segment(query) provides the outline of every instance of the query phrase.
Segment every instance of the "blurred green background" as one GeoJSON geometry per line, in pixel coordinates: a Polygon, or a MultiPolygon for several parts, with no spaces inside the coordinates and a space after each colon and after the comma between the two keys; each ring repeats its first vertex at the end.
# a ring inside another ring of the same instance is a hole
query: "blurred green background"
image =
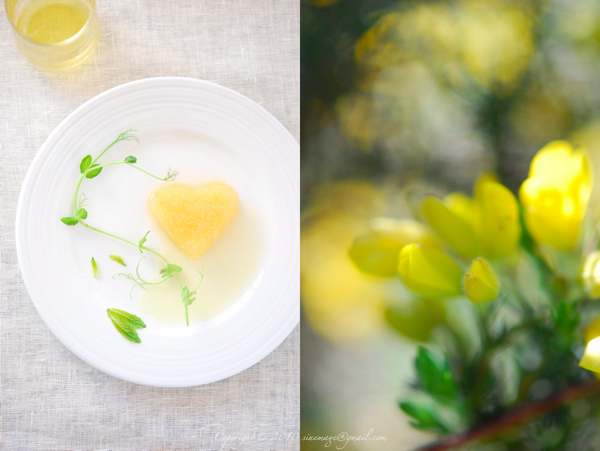
{"type": "MultiPolygon", "coordinates": [[[[431,440],[430,436],[413,431],[396,405],[412,378],[412,363],[416,344],[429,338],[442,312],[420,311],[398,282],[371,278],[357,272],[347,257],[348,246],[368,218],[383,214],[400,218],[409,216],[414,208],[410,197],[424,191],[442,193],[454,190],[470,193],[473,182],[482,171],[494,171],[515,194],[527,174],[531,158],[544,144],[555,139],[568,139],[591,150],[596,173],[600,172],[595,156],[600,149],[600,0],[507,1],[503,0],[473,1],[303,0],[301,8],[301,120],[303,233],[302,238],[302,435],[334,435],[343,432],[358,436],[369,433],[388,437],[385,442],[349,442],[345,450],[405,450],[431,440]],[[391,306],[400,306],[409,312],[401,324],[391,325],[386,313],[391,306]]],[[[324,449],[323,442],[301,441],[303,450],[324,449]]],[[[598,198],[592,197],[591,208],[597,212],[598,198]]]]}

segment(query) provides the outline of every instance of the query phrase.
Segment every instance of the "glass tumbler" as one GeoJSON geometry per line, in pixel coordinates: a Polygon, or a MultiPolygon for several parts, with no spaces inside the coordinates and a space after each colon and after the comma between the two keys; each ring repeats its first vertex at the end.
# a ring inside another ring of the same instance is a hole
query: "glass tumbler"
{"type": "Polygon", "coordinates": [[[88,59],[93,52],[99,38],[100,28],[96,10],[95,0],[5,0],[5,10],[9,21],[12,27],[17,48],[25,58],[36,68],[48,72],[65,72],[78,66],[88,59]]]}

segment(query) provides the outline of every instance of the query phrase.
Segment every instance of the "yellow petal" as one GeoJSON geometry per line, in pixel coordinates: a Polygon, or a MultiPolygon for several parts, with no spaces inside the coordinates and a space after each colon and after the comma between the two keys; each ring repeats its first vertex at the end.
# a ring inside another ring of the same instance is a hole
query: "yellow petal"
{"type": "Polygon", "coordinates": [[[481,231],[480,238],[482,242],[483,254],[489,258],[496,258],[508,256],[514,252],[518,244],[521,231],[517,201],[513,194],[501,184],[494,181],[482,182],[475,192],[481,215],[481,231]]]}
{"type": "Polygon", "coordinates": [[[478,206],[474,200],[466,195],[458,192],[454,192],[447,195],[444,199],[443,203],[454,213],[463,219],[472,226],[473,230],[476,232],[480,225],[478,206]]]}
{"type": "Polygon", "coordinates": [[[413,243],[420,243],[428,247],[440,247],[439,242],[426,227],[416,221],[408,220],[398,220],[390,218],[380,217],[369,221],[370,232],[355,239],[349,251],[349,256],[359,269],[369,274],[384,277],[391,277],[396,276],[399,252],[405,245],[413,243]]]}
{"type": "Polygon", "coordinates": [[[548,244],[558,249],[566,251],[571,250],[578,240],[580,227],[584,212],[574,204],[573,199],[557,189],[547,189],[543,191],[539,190],[536,198],[532,198],[527,194],[527,190],[539,182],[535,179],[527,179],[521,187],[520,194],[524,206],[525,222],[530,233],[536,242],[542,244],[548,244]]]}
{"type": "Polygon", "coordinates": [[[496,275],[488,262],[482,258],[478,258],[473,261],[469,270],[464,279],[464,283],[465,293],[472,302],[478,303],[490,301],[495,299],[499,292],[499,284],[496,275]]]}
{"type": "Polygon", "coordinates": [[[585,369],[599,373],[600,373],[600,315],[586,328],[585,335],[585,339],[586,345],[583,357],[579,363],[579,366],[585,369]]]}
{"type": "Polygon", "coordinates": [[[371,233],[356,238],[353,242],[349,251],[349,255],[351,259],[359,269],[368,274],[384,277],[392,277],[396,275],[396,270],[398,262],[398,254],[404,245],[394,240],[371,233]]]}
{"type": "Polygon", "coordinates": [[[406,287],[423,296],[433,298],[455,296],[461,294],[461,285],[462,271],[455,261],[445,253],[436,249],[426,248],[418,244],[411,244],[404,247],[400,253],[398,268],[399,276],[406,287]]]}
{"type": "Polygon", "coordinates": [[[485,172],[480,174],[475,182],[473,192],[475,198],[480,198],[483,193],[481,192],[484,185],[489,182],[495,182],[500,183],[500,180],[497,174],[493,172],[485,172]]]}
{"type": "Polygon", "coordinates": [[[573,151],[572,145],[566,141],[557,140],[550,143],[543,147],[535,156],[530,166],[529,178],[536,177],[542,177],[552,181],[553,185],[558,189],[563,192],[567,190],[570,183],[574,178],[578,177],[582,169],[582,151],[573,151]]]}
{"type": "Polygon", "coordinates": [[[599,316],[587,326],[585,333],[585,342],[588,343],[592,340],[596,338],[600,337],[600,316],[599,316]]]}
{"type": "MultiPolygon", "coordinates": [[[[600,298],[600,251],[595,251],[586,257],[583,267],[582,274],[581,274],[584,285],[589,296],[593,298],[600,298]]],[[[600,329],[599,334],[600,336],[600,329]]]]}
{"type": "Polygon", "coordinates": [[[600,372],[600,336],[588,342],[585,349],[584,354],[580,362],[579,361],[579,366],[585,369],[595,372],[600,372]]]}
{"type": "Polygon", "coordinates": [[[551,245],[561,250],[571,250],[578,240],[580,225],[585,213],[590,194],[591,184],[591,175],[587,155],[583,150],[573,150],[571,144],[565,141],[554,141],[542,148],[532,161],[529,177],[520,188],[519,195],[524,206],[525,220],[532,236],[538,243],[551,245]]]}
{"type": "Polygon", "coordinates": [[[463,217],[453,212],[445,205],[437,199],[433,197],[427,197],[423,204],[423,213],[426,219],[433,229],[460,254],[467,257],[473,257],[477,255],[478,251],[474,227],[463,217]]]}
{"type": "Polygon", "coordinates": [[[385,217],[377,217],[372,219],[368,222],[368,226],[371,231],[376,234],[396,241],[403,244],[402,246],[413,243],[420,243],[427,247],[431,247],[440,248],[441,244],[436,236],[426,226],[419,222],[412,220],[401,220],[385,217]]]}

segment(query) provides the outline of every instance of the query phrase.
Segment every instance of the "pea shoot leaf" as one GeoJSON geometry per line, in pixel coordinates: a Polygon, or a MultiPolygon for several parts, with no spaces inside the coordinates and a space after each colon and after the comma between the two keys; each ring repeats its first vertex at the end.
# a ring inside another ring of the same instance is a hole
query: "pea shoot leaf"
{"type": "Polygon", "coordinates": [[[122,265],[123,266],[127,266],[123,260],[121,256],[111,254],[110,256],[109,254],[109,258],[114,261],[122,265]]]}
{"type": "Polygon", "coordinates": [[[147,237],[150,232],[149,230],[139,242],[138,247],[138,248],[140,251],[140,253],[143,253],[142,247],[147,240],[147,237]]]}
{"type": "Polygon", "coordinates": [[[190,305],[194,302],[195,298],[196,291],[192,291],[190,292],[187,286],[184,286],[182,290],[182,301],[186,306],[190,305]]]}
{"type": "Polygon", "coordinates": [[[91,260],[92,270],[94,278],[97,278],[98,276],[98,267],[96,262],[94,258],[92,256],[91,260]]]}
{"type": "Polygon", "coordinates": [[[145,323],[137,316],[122,310],[111,308],[107,308],[107,314],[116,329],[127,339],[136,343],[140,343],[141,341],[135,329],[144,328],[146,327],[145,323]]]}
{"type": "Polygon", "coordinates": [[[95,177],[101,173],[102,169],[102,167],[98,164],[92,164],[88,170],[88,171],[86,175],[86,178],[91,179],[95,177]],[[90,169],[92,168],[97,168],[95,169],[90,169]]]}
{"type": "Polygon", "coordinates": [[[75,217],[64,217],[60,219],[64,224],[69,225],[74,225],[78,224],[79,220],[75,217]]]}
{"type": "Polygon", "coordinates": [[[163,278],[170,277],[177,273],[181,273],[183,269],[179,266],[175,264],[168,264],[167,267],[163,268],[160,272],[163,278]]]}
{"type": "Polygon", "coordinates": [[[87,211],[83,208],[79,208],[76,213],[75,218],[86,219],[88,215],[87,211]]]}
{"type": "Polygon", "coordinates": [[[82,160],[80,164],[80,171],[82,174],[86,172],[86,171],[90,166],[92,162],[92,158],[91,155],[86,155],[82,160]]]}
{"type": "Polygon", "coordinates": [[[124,161],[127,163],[128,163],[132,164],[137,162],[137,158],[133,156],[127,156],[124,161]]]}

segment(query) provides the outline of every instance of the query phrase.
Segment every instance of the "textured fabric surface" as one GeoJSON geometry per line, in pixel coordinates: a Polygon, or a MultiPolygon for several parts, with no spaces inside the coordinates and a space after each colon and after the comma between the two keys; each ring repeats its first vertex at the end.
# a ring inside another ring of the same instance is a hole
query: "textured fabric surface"
{"type": "Polygon", "coordinates": [[[157,76],[187,76],[217,82],[250,97],[279,119],[299,139],[299,0],[171,0],[167,2],[97,0],[103,34],[91,60],[77,70],[57,76],[36,71],[17,53],[4,12],[0,20],[0,199],[1,267],[0,342],[1,396],[0,450],[201,450],[226,449],[259,450],[299,450],[299,333],[297,328],[272,354],[250,369],[219,383],[188,389],[153,388],[125,382],[102,373],[77,358],[58,341],[40,319],[28,297],[18,270],[14,239],[14,218],[20,187],[32,158],[48,135],[66,115],[88,99],[112,87],[133,80],[157,76]]]}

